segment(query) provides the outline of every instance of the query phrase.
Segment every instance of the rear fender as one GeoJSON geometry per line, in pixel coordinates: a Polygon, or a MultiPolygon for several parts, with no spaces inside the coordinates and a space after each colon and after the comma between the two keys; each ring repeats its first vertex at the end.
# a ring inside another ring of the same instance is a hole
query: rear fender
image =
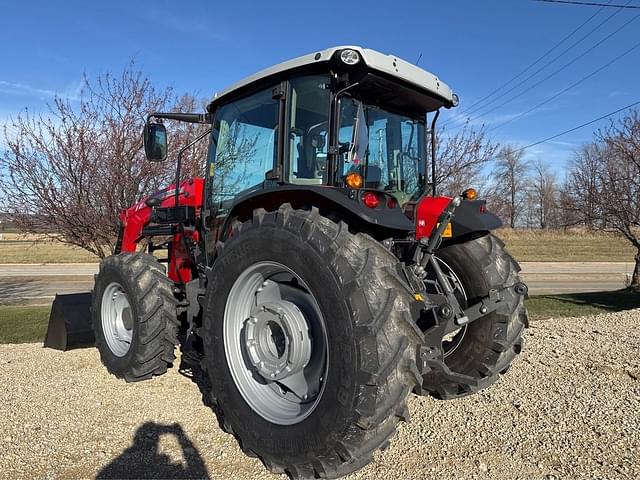
{"type": "MultiPolygon", "coordinates": [[[[493,230],[502,227],[502,221],[494,214],[486,210],[486,200],[463,200],[458,208],[456,208],[455,213],[451,222],[451,233],[446,237],[451,238],[463,237],[475,232],[480,232],[493,230]]],[[[442,196],[436,197],[428,196],[421,199],[417,204],[415,208],[416,234],[416,238],[428,237],[436,226],[439,217],[451,200],[451,197],[442,196]]]]}

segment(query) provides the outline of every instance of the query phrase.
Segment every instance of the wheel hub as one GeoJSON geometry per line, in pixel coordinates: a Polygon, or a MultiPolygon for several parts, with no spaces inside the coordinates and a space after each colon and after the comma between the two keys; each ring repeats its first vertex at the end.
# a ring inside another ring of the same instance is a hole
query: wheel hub
{"type": "Polygon", "coordinates": [[[104,337],[109,348],[115,356],[120,357],[126,355],[130,348],[133,334],[133,316],[129,299],[122,286],[116,282],[111,282],[105,289],[102,297],[101,308],[101,320],[104,337]]]}
{"type": "Polygon", "coordinates": [[[269,422],[280,425],[291,425],[301,422],[313,412],[322,396],[328,363],[328,348],[324,319],[315,298],[302,278],[287,266],[271,261],[262,261],[247,267],[234,282],[226,302],[223,325],[225,355],[231,376],[241,396],[254,411],[269,422]]]}
{"type": "Polygon", "coordinates": [[[291,302],[284,300],[276,302],[269,302],[251,311],[251,315],[245,322],[244,329],[246,352],[255,370],[267,381],[279,381],[297,373],[304,369],[310,360],[312,350],[308,327],[303,314],[297,306],[291,302]]]}

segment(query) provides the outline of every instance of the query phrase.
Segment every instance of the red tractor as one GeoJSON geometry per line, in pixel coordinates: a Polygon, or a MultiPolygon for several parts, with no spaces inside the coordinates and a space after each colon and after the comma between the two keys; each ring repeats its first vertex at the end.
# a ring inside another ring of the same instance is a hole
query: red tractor
{"type": "Polygon", "coordinates": [[[205,124],[209,129],[195,141],[208,137],[210,144],[205,177],[180,181],[180,154],[175,183],[124,211],[116,253],[102,261],[93,292],[92,315],[96,343],[107,370],[126,381],[144,380],[163,373],[174,363],[176,346],[181,342],[184,356],[206,371],[213,405],[225,430],[234,435],[247,455],[258,456],[270,470],[297,478],[342,476],[363,467],[392,438],[399,420],[408,420],[406,398],[411,392],[447,400],[475,393],[496,381],[519,353],[528,316],[522,302],[527,290],[518,277],[519,266],[490,231],[501,224],[471,189],[451,198],[435,195],[435,125],[440,109],[457,106],[457,96],[437,77],[394,56],[358,47],[335,47],[270,67],[218,94],[203,113],[155,113],[149,116],[143,135],[148,160],[164,161],[167,153],[167,135],[163,119],[205,124]],[[168,251],[167,269],[152,253],[160,248],[168,251]]]}

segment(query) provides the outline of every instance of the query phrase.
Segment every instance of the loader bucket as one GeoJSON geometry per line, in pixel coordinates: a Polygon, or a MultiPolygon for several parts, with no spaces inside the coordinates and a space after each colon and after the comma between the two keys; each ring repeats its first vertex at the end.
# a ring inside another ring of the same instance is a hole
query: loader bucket
{"type": "Polygon", "coordinates": [[[65,351],[75,348],[93,346],[95,341],[91,323],[91,308],[92,295],[90,291],[85,293],[63,294],[57,294],[53,303],[46,336],[44,343],[44,347],[65,351]]]}

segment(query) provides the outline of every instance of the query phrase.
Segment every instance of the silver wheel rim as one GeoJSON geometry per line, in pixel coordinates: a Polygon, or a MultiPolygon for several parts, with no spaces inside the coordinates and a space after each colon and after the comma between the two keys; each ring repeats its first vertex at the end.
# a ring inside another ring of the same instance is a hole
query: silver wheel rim
{"type": "Polygon", "coordinates": [[[102,330],[107,344],[111,352],[118,357],[123,357],[129,351],[132,339],[133,329],[133,314],[129,299],[121,285],[116,282],[112,282],[104,290],[101,303],[101,316],[102,330]]]}
{"type": "MultiPolygon", "coordinates": [[[[468,325],[466,325],[445,335],[442,340],[443,356],[446,358],[454,353],[461,345],[468,329],[468,325]]],[[[442,259],[435,257],[440,264],[443,273],[450,283],[459,301],[464,301],[462,306],[466,305],[467,297],[466,292],[458,276],[450,266],[442,259]]],[[[427,280],[426,284],[432,286],[433,293],[438,293],[442,294],[441,288],[435,282],[427,280]]]]}
{"type": "Polygon", "coordinates": [[[234,282],[226,303],[223,324],[223,336],[226,360],[235,385],[245,401],[259,415],[271,423],[282,425],[290,425],[301,422],[314,411],[322,395],[328,365],[326,328],[324,320],[314,296],[304,281],[288,267],[275,262],[259,262],[246,269],[234,282]]]}

